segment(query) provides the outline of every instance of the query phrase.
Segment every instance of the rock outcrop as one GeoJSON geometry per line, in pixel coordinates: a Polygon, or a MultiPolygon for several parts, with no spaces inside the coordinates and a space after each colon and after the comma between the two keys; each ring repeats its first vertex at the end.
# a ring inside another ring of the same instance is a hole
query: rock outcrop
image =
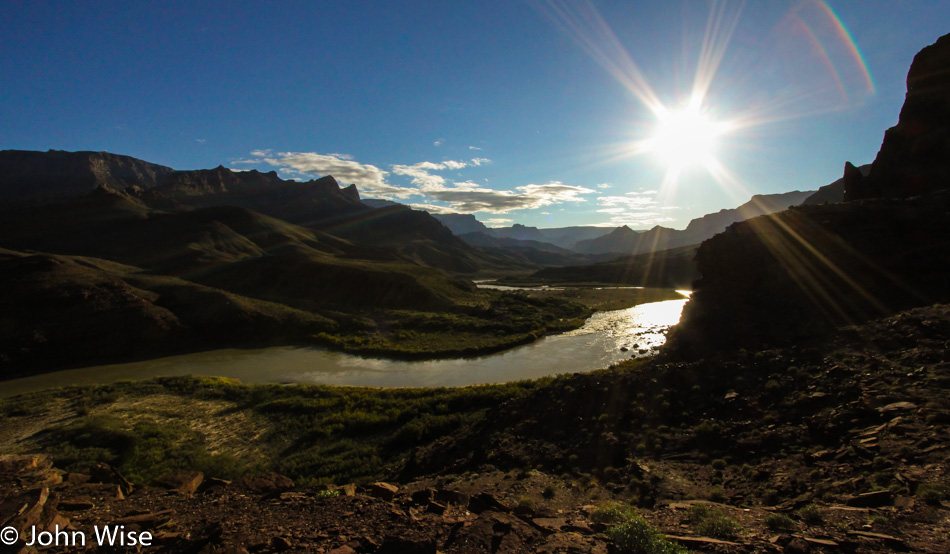
{"type": "Polygon", "coordinates": [[[846,200],[877,197],[902,198],[925,194],[950,187],[950,100],[950,35],[945,35],[916,54],[907,76],[907,92],[897,125],[887,130],[879,152],[866,179],[858,180],[850,192],[846,190],[846,200]]]}
{"type": "Polygon", "coordinates": [[[950,141],[950,35],[919,52],[909,73],[907,98],[897,126],[887,131],[881,150],[866,177],[852,164],[846,164],[844,183],[846,203],[806,206],[733,225],[728,231],[702,243],[696,259],[702,276],[677,328],[671,333],[670,345],[680,356],[695,357],[717,350],[785,343],[822,334],[836,327],[857,323],[905,309],[950,299],[946,260],[950,259],[950,236],[945,228],[950,212],[950,141]]]}

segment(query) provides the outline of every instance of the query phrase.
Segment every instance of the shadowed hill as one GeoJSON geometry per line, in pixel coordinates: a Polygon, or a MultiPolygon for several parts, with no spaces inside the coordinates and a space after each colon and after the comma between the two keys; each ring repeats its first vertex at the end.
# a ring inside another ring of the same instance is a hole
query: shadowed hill
{"type": "Polygon", "coordinates": [[[18,220],[8,219],[0,231],[9,247],[100,257],[144,268],[157,273],[171,274],[240,294],[314,308],[327,303],[356,306],[436,308],[452,305],[451,297],[471,290],[473,286],[435,270],[415,264],[391,250],[354,244],[342,239],[237,207],[210,207],[175,213],[147,211],[139,202],[124,195],[100,190],[96,193],[64,204],[34,209],[18,220]],[[449,288],[443,293],[434,293],[429,287],[440,288],[443,280],[449,288]],[[54,217],[61,214],[70,214],[64,218],[54,217]]]}
{"type": "Polygon", "coordinates": [[[698,247],[694,245],[674,249],[622,257],[610,261],[586,265],[544,268],[524,279],[528,281],[543,281],[549,283],[580,282],[591,282],[650,287],[688,289],[692,289],[692,284],[699,276],[694,259],[698,247]]]}
{"type": "Polygon", "coordinates": [[[520,266],[518,262],[508,257],[481,251],[465,243],[437,220],[427,213],[414,210],[400,204],[366,211],[338,218],[317,227],[324,231],[351,241],[395,250],[403,256],[420,264],[456,273],[470,273],[485,269],[507,269],[520,266]]]}
{"type": "Polygon", "coordinates": [[[588,261],[587,257],[549,243],[530,240],[522,240],[510,238],[499,238],[480,232],[474,232],[459,236],[462,240],[471,245],[497,254],[501,256],[509,256],[520,260],[525,266],[561,266],[588,261]]]}
{"type": "Polygon", "coordinates": [[[134,267],[95,258],[23,253],[0,249],[0,316],[0,367],[7,368],[1,378],[13,377],[11,366],[23,371],[32,368],[50,369],[63,366],[156,356],[169,352],[237,345],[256,346],[302,340],[311,334],[335,328],[335,322],[319,315],[244,297],[172,277],[149,275],[134,267]]]}
{"type": "Polygon", "coordinates": [[[740,223],[700,245],[696,259],[702,277],[684,311],[681,323],[670,332],[669,347],[677,353],[692,357],[713,351],[784,344],[827,333],[837,327],[857,323],[902,309],[950,299],[946,260],[950,259],[950,240],[946,232],[946,221],[950,214],[950,194],[891,203],[882,201],[860,205],[837,204],[802,207],[740,223]]]}

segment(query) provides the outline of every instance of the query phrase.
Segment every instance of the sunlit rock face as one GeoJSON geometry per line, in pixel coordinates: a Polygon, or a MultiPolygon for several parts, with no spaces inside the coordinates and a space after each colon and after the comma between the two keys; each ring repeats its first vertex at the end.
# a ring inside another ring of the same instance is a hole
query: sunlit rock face
{"type": "Polygon", "coordinates": [[[898,125],[887,131],[884,142],[868,176],[848,163],[845,174],[845,199],[862,201],[800,207],[740,223],[702,244],[696,258],[701,277],[677,327],[671,332],[669,354],[695,358],[716,351],[794,343],[823,335],[836,327],[858,323],[910,307],[950,301],[950,283],[946,261],[950,259],[950,235],[945,231],[950,212],[950,42],[950,34],[917,54],[908,77],[908,94],[898,125]]]}
{"type": "Polygon", "coordinates": [[[860,175],[845,175],[846,183],[845,200],[880,197],[903,198],[923,194],[950,187],[950,35],[945,35],[916,54],[907,76],[907,92],[897,125],[887,130],[880,150],[867,177],[862,179],[860,175]]]}

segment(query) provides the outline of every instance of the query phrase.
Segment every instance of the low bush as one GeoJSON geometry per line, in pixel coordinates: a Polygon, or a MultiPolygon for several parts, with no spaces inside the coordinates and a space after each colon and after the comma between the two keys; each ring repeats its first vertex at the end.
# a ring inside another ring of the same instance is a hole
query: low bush
{"type": "Polygon", "coordinates": [[[685,548],[671,541],[661,532],[650,526],[636,511],[632,506],[619,503],[608,503],[597,508],[591,515],[591,520],[596,523],[611,525],[605,533],[617,546],[621,551],[636,554],[684,554],[688,552],[685,548]]]}

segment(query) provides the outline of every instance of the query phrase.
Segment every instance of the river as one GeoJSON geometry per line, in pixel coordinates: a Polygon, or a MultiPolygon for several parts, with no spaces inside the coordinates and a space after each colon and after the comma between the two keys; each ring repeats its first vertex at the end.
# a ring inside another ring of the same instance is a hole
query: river
{"type": "Polygon", "coordinates": [[[160,376],[195,374],[235,378],[247,383],[285,383],[396,387],[460,386],[477,384],[505,382],[600,369],[635,356],[650,355],[665,342],[666,331],[678,322],[687,299],[683,299],[642,304],[625,310],[597,312],[580,328],[563,334],[548,336],[529,344],[498,353],[479,357],[423,361],[400,361],[377,358],[367,358],[318,348],[300,347],[274,347],[259,349],[225,349],[133,362],[65,370],[2,382],[0,398],[60,386],[109,383],[124,379],[140,380],[160,376]]]}

